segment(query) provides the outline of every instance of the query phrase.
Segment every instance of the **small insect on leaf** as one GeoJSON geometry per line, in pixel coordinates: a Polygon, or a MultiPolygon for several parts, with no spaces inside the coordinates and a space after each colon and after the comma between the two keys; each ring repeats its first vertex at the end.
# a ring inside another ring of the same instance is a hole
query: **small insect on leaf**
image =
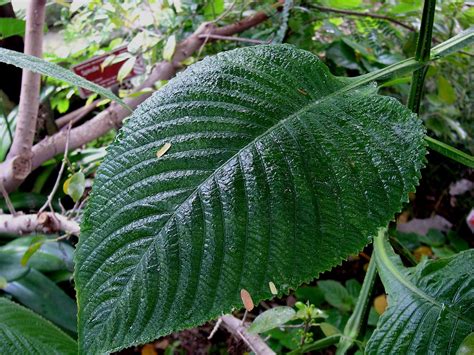
{"type": "Polygon", "coordinates": [[[298,90],[298,92],[305,96],[309,95],[308,94],[307,92],[300,88],[296,89],[298,90]]]}
{"type": "Polygon", "coordinates": [[[273,295],[277,295],[278,293],[278,291],[275,285],[271,280],[269,283],[269,287],[271,292],[273,295]]]}
{"type": "Polygon", "coordinates": [[[159,158],[161,157],[170,149],[171,145],[170,143],[166,143],[157,151],[156,155],[158,159],[159,158]]]}
{"type": "Polygon", "coordinates": [[[254,304],[250,294],[247,290],[243,289],[241,289],[241,299],[245,308],[248,312],[252,311],[254,307],[254,304]]]}

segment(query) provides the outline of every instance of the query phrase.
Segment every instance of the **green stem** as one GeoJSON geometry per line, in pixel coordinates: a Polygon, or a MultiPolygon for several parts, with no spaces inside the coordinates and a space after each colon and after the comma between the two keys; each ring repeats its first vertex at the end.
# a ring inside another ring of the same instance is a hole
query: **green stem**
{"type": "MultiPolygon", "coordinates": [[[[412,57],[393,64],[381,69],[356,77],[347,79],[349,84],[342,90],[348,91],[374,81],[381,80],[385,80],[395,75],[399,76],[405,74],[412,72],[417,69],[418,69],[424,66],[413,57],[412,57]]],[[[431,56],[430,61],[436,60],[458,51],[474,42],[474,27],[461,33],[434,47],[431,51],[431,56]]]]}
{"type": "MultiPolygon", "coordinates": [[[[361,291],[358,298],[354,311],[345,326],[343,335],[341,337],[337,346],[337,350],[336,355],[343,355],[350,349],[357,338],[359,336],[360,330],[365,319],[369,307],[369,303],[373,287],[377,273],[375,257],[372,257],[369,263],[369,267],[365,276],[361,291]]],[[[384,230],[378,233],[385,233],[385,230],[384,230]]]]}
{"type": "Polygon", "coordinates": [[[432,33],[436,4],[436,0],[425,0],[419,36],[416,49],[415,60],[423,66],[414,72],[412,78],[412,82],[407,106],[409,109],[418,114],[423,93],[424,81],[426,74],[427,68],[426,64],[430,61],[430,53],[432,38],[432,33]]]}
{"type": "Polygon", "coordinates": [[[303,354],[308,352],[322,349],[338,343],[341,336],[340,334],[336,334],[316,341],[310,344],[308,344],[298,349],[293,351],[288,354],[289,355],[303,354]]]}
{"type": "Polygon", "coordinates": [[[445,156],[466,166],[470,168],[474,168],[474,156],[470,155],[455,148],[442,142],[428,136],[425,136],[425,140],[427,143],[429,148],[445,156]]]}

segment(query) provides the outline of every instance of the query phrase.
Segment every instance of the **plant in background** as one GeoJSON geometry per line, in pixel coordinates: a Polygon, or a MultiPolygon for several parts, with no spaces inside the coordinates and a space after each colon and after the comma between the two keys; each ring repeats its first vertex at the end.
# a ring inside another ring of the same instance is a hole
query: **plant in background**
{"type": "MultiPolygon", "coordinates": [[[[320,281],[318,285],[327,302],[344,314],[353,311],[342,330],[327,321],[330,316],[310,303],[296,303],[297,311],[288,307],[272,308],[255,319],[248,332],[262,333],[295,321],[300,342],[292,349],[296,354],[337,344],[338,353],[345,353],[355,344],[368,353],[392,352],[454,352],[468,346],[474,326],[472,311],[473,250],[406,268],[387,240],[387,226],[417,186],[428,147],[472,168],[474,158],[426,135],[422,121],[413,113],[419,110],[428,65],[474,42],[474,31],[470,29],[431,48],[435,1],[426,0],[414,58],[406,59],[357,77],[332,76],[327,66],[311,53],[288,45],[264,45],[226,51],[192,65],[134,111],[111,145],[95,179],[93,191],[83,217],[74,270],[78,304],[78,343],[38,315],[32,318],[50,334],[45,340],[23,320],[30,312],[11,302],[0,299],[0,310],[8,331],[0,333],[2,351],[21,352],[24,346],[43,352],[53,348],[62,353],[107,353],[150,341],[178,330],[196,326],[240,307],[240,290],[248,290],[256,302],[275,296],[270,282],[280,296],[332,268],[373,241],[374,251],[363,285],[347,282],[345,287],[333,281],[320,281]],[[388,294],[388,305],[366,345],[359,340],[377,270],[388,294]],[[374,81],[398,78],[413,71],[407,109],[395,99],[378,94],[374,81]],[[316,340],[311,328],[317,326],[322,335],[316,340]],[[19,345],[8,333],[23,341],[19,345]]],[[[0,60],[88,87],[125,106],[120,98],[38,59],[0,50],[0,60]]],[[[76,171],[65,190],[75,199],[84,192],[84,173],[76,171]],[[81,183],[71,185],[74,176],[81,183]]],[[[19,276],[16,269],[2,276],[2,288],[9,287],[19,276]]],[[[35,240],[26,248],[42,250],[50,242],[35,240]]],[[[53,315],[41,309],[37,311],[50,320],[53,315]]]]}

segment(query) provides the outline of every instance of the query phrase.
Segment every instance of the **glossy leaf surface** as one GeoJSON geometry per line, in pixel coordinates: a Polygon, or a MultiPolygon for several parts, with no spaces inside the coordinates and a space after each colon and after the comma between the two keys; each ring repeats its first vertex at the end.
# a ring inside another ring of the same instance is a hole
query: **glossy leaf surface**
{"type": "Polygon", "coordinates": [[[0,298],[0,353],[5,354],[54,354],[61,355],[77,353],[77,345],[74,340],[49,322],[31,311],[5,298],[0,298]]]}
{"type": "Polygon", "coordinates": [[[405,268],[398,255],[395,254],[385,238],[377,238],[375,242],[377,266],[388,296],[388,307],[381,317],[366,349],[368,354],[387,354],[391,353],[422,354],[455,354],[460,345],[468,334],[474,330],[474,314],[473,310],[474,300],[474,249],[467,250],[451,257],[434,260],[427,260],[412,268],[405,268]]]}
{"type": "Polygon", "coordinates": [[[80,353],[108,352],[148,341],[177,330],[197,325],[240,306],[240,289],[248,290],[255,302],[272,297],[268,284],[271,280],[281,293],[315,277],[361,249],[394,215],[417,183],[425,152],[421,123],[396,100],[376,95],[373,87],[347,88],[352,80],[334,77],[314,55],[283,44],[240,49],[220,54],[191,66],[138,108],[122,129],[99,170],[83,221],[76,261],[76,282],[79,304],[80,353]],[[157,159],[157,152],[168,142],[171,149],[157,159]]]}

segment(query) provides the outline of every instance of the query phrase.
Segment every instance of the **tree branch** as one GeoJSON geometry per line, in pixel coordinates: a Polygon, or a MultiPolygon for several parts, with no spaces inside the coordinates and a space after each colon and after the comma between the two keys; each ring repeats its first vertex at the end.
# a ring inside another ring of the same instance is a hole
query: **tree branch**
{"type": "Polygon", "coordinates": [[[238,319],[231,315],[225,315],[220,318],[224,327],[233,335],[237,338],[243,340],[246,344],[255,354],[260,355],[272,355],[276,353],[258,336],[254,334],[250,334],[247,330],[246,326],[241,324],[241,320],[238,319]]]}
{"type": "MultiPolygon", "coordinates": [[[[36,123],[39,107],[40,75],[27,70],[23,70],[19,109],[16,125],[15,133],[11,148],[7,157],[13,167],[10,170],[10,179],[19,181],[23,181],[30,172],[31,168],[32,148],[36,127],[36,123]]],[[[46,0],[30,0],[26,14],[25,46],[24,53],[33,56],[42,57],[43,34],[46,0]]]]}
{"type": "Polygon", "coordinates": [[[413,27],[388,16],[371,13],[364,12],[360,12],[348,10],[343,10],[337,9],[316,5],[310,5],[314,8],[319,10],[323,12],[330,12],[343,14],[360,17],[367,17],[384,20],[393,23],[406,29],[410,31],[415,31],[417,30],[413,27]]]}
{"type": "MultiPolygon", "coordinates": [[[[160,80],[170,80],[182,66],[182,62],[189,57],[201,47],[205,40],[199,36],[209,34],[213,35],[230,36],[242,32],[259,24],[268,19],[268,15],[262,11],[229,26],[217,27],[212,23],[204,23],[192,34],[178,45],[171,62],[163,61],[157,64],[146,81],[133,92],[138,92],[146,88],[153,87],[154,83],[160,80]]],[[[119,128],[123,119],[131,113],[123,107],[113,103],[106,109],[90,120],[78,127],[73,128],[70,133],[69,144],[69,149],[73,150],[103,135],[113,128],[119,128]]],[[[66,144],[67,133],[63,130],[53,135],[44,139],[32,148],[31,170],[36,169],[44,162],[63,152],[66,144]]],[[[13,191],[28,176],[29,171],[23,175],[23,179],[12,179],[12,172],[16,167],[7,162],[0,164],[0,170],[7,173],[2,175],[6,191],[13,191]]],[[[145,93],[137,97],[124,100],[128,106],[135,108],[152,94],[145,93]]]]}
{"type": "Polygon", "coordinates": [[[0,214],[0,233],[24,234],[35,233],[53,233],[62,231],[74,235],[79,235],[80,231],[80,228],[78,223],[72,220],[67,219],[65,216],[55,213],[44,212],[39,214],[18,214],[15,216],[8,214],[0,214]]]}

